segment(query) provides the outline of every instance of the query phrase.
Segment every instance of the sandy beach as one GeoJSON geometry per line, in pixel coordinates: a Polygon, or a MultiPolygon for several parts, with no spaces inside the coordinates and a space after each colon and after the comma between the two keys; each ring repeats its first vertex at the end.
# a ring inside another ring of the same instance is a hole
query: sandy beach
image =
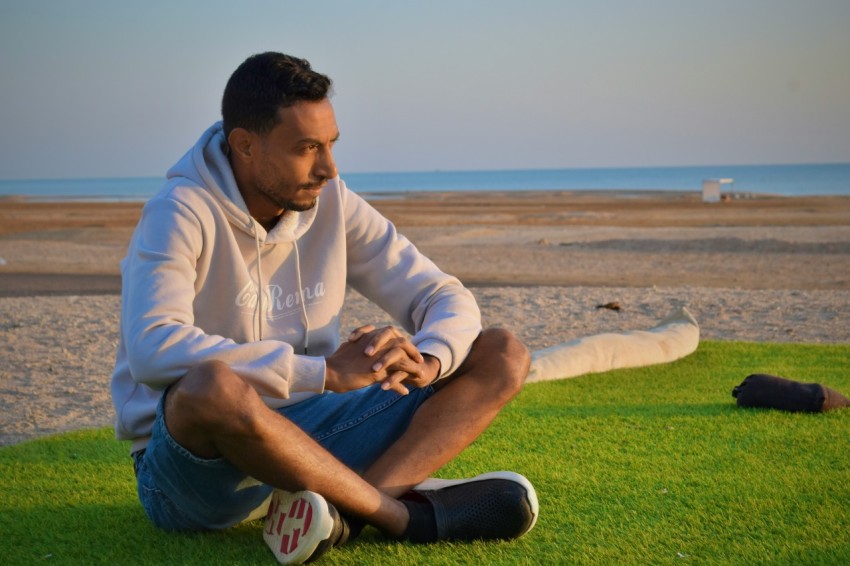
{"type": "MultiPolygon", "coordinates": [[[[509,327],[534,350],[590,334],[650,328],[676,306],[686,306],[699,322],[703,339],[814,343],[850,343],[850,197],[781,197],[744,195],[725,203],[704,204],[697,193],[649,192],[528,192],[516,193],[435,193],[370,199],[420,249],[471,287],[480,304],[486,324],[509,327]],[[613,300],[622,305],[619,311],[596,308],[613,300]]],[[[120,302],[119,264],[142,206],[136,203],[34,202],[0,199],[0,336],[3,362],[0,372],[0,446],[69,429],[111,425],[112,411],[108,389],[117,337],[120,302]]],[[[351,290],[342,328],[391,321],[351,290]]]]}

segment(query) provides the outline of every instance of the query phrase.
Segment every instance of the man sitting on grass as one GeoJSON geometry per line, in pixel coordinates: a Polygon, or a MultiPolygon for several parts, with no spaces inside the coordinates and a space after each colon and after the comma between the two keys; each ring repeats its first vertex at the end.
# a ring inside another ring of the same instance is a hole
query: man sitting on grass
{"type": "Polygon", "coordinates": [[[146,204],[122,265],[122,306],[119,348],[112,383],[117,438],[131,440],[141,503],[155,526],[171,530],[225,529],[268,507],[264,538],[282,563],[313,559],[371,524],[390,537],[416,542],[515,538],[532,529],[537,517],[537,496],[526,478],[508,471],[451,481],[426,479],[469,445],[521,389],[529,367],[529,351],[505,329],[482,329],[476,301],[457,279],[443,273],[339,178],[332,152],[339,135],[329,95],[331,81],[302,60],[274,52],[249,57],[231,76],[222,99],[223,122],[213,125],[169,172],[166,186],[146,204]],[[339,315],[348,284],[384,309],[413,336],[393,327],[362,326],[340,345],[339,315]]]}

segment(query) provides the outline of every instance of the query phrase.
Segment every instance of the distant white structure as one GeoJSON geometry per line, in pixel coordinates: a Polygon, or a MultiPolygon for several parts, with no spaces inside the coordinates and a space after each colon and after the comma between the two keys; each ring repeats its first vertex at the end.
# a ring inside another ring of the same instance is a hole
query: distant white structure
{"type": "MultiPolygon", "coordinates": [[[[724,185],[728,185],[731,193],[734,181],[734,179],[728,178],[723,178],[721,179],[707,179],[703,181],[702,194],[702,198],[703,202],[720,202],[723,198],[722,189],[724,185]]],[[[731,198],[731,194],[727,197],[727,198],[731,198]]]]}

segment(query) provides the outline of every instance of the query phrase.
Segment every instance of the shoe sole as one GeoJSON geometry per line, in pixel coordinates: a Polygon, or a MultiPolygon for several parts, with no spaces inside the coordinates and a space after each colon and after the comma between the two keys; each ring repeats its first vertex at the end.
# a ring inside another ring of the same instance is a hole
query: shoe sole
{"type": "Polygon", "coordinates": [[[500,471],[482,474],[471,478],[453,480],[449,479],[430,478],[415,486],[411,489],[418,491],[434,491],[453,486],[488,480],[498,479],[512,481],[519,484],[524,487],[533,518],[527,529],[517,536],[521,536],[532,530],[536,523],[539,513],[539,507],[537,495],[533,486],[529,480],[520,474],[508,471],[500,471]]]}
{"type": "Polygon", "coordinates": [[[283,564],[298,564],[309,560],[320,543],[329,537],[334,527],[334,522],[325,499],[318,494],[310,491],[287,492],[282,490],[274,490],[264,525],[263,538],[279,562],[283,564]]]}

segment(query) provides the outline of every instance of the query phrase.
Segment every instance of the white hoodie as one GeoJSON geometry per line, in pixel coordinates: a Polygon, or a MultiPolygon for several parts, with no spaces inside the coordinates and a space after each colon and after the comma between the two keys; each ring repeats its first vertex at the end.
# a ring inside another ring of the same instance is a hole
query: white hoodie
{"type": "Polygon", "coordinates": [[[396,231],[395,227],[336,177],[328,182],[314,208],[305,212],[287,212],[269,233],[251,217],[235,182],[226,154],[226,143],[220,123],[214,124],[168,173],[167,185],[145,205],[122,265],[122,304],[119,346],[110,390],[116,411],[116,437],[133,441],[132,451],[146,447],[161,392],[199,362],[215,359],[225,362],[252,385],[270,407],[281,407],[324,392],[325,359],[339,347],[339,316],[348,284],[382,308],[412,335],[416,348],[441,360],[441,377],[454,372],[465,358],[481,329],[480,313],[472,295],[456,279],[445,274],[396,231]]]}

